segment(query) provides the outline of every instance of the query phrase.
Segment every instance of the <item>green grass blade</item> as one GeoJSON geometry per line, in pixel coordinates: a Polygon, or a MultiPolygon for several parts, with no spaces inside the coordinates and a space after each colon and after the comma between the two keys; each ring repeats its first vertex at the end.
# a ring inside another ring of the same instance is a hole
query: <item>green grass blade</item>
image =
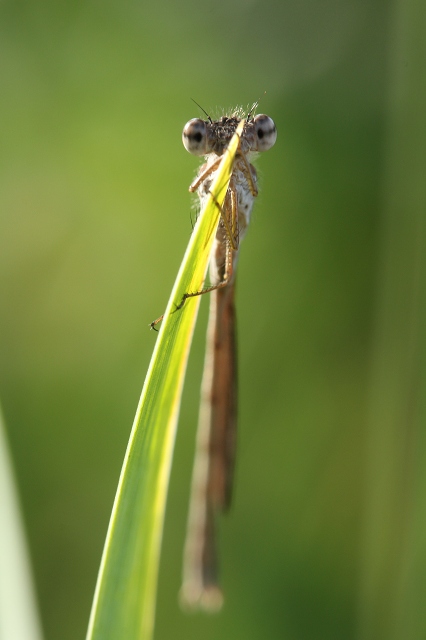
{"type": "Polygon", "coordinates": [[[426,378],[425,340],[426,280],[426,130],[425,126],[426,86],[424,74],[426,18],[425,4],[414,0],[398,0],[393,6],[388,72],[390,84],[387,103],[388,114],[384,155],[386,160],[383,185],[384,203],[381,222],[381,253],[377,262],[380,267],[377,292],[376,328],[373,344],[371,398],[366,483],[367,492],[360,595],[360,627],[357,640],[415,640],[426,636],[426,545],[426,446],[425,384],[426,378]]]}
{"type": "Polygon", "coordinates": [[[41,625],[38,614],[25,536],[13,472],[0,409],[0,558],[0,639],[41,640],[42,635],[41,625]]]}
{"type": "Polygon", "coordinates": [[[185,292],[198,290],[202,287],[220,214],[217,204],[223,202],[231,175],[233,162],[244,123],[242,120],[225,154],[212,186],[210,195],[193,232],[170,298],[142,392],[125,457],[109,526],[98,578],[86,640],[150,640],[153,632],[159,558],[166,499],[181,395],[189,350],[200,301],[199,297],[188,299],[181,310],[173,312],[185,292]]]}

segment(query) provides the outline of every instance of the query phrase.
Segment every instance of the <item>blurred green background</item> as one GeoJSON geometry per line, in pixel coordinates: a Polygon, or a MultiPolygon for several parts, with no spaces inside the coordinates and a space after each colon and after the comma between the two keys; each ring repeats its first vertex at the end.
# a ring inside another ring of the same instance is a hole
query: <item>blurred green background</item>
{"type": "Polygon", "coordinates": [[[221,615],[183,615],[177,604],[202,369],[207,300],[203,302],[184,393],[166,517],[156,621],[155,640],[212,638],[288,640],[425,638],[426,634],[426,463],[424,429],[424,340],[426,167],[425,4],[420,2],[278,0],[157,3],[78,0],[72,3],[4,1],[0,8],[0,296],[0,393],[21,497],[46,640],[74,640],[85,635],[106,530],[133,417],[156,337],[147,324],[163,311],[191,231],[189,186],[198,164],[181,146],[181,129],[189,118],[201,116],[191,97],[214,115],[219,109],[252,104],[266,90],[259,109],[274,118],[279,132],[276,146],[257,161],[262,188],[239,264],[240,427],[235,502],[220,528],[221,576],[227,602],[221,615]]]}

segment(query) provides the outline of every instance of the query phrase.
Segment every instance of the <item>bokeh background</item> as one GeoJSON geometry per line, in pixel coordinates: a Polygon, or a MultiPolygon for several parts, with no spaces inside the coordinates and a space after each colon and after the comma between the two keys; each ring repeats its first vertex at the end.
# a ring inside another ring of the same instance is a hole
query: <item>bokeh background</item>
{"type": "Polygon", "coordinates": [[[108,521],[133,417],[156,337],[147,324],[163,311],[191,231],[189,186],[198,164],[182,147],[181,130],[188,118],[201,116],[191,97],[215,116],[222,108],[250,105],[265,92],[259,109],[274,118],[278,129],[277,145],[257,161],[262,183],[251,228],[242,248],[238,281],[240,389],[240,431],[234,507],[220,525],[221,578],[227,600],[222,613],[214,617],[182,614],[177,603],[203,359],[207,299],[203,301],[184,392],[167,510],[160,575],[155,638],[268,640],[417,639],[425,637],[426,503],[423,321],[424,317],[426,176],[425,7],[421,0],[324,0],[236,0],[161,2],[79,0],[75,2],[4,0],[0,7],[0,394],[17,478],[46,640],[76,640],[85,634],[108,521]]]}

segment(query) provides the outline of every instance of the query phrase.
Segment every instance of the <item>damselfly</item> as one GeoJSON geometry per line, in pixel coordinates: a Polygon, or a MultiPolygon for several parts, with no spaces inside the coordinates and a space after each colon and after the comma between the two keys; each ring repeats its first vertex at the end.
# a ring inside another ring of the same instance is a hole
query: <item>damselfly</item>
{"type": "MultiPolygon", "coordinates": [[[[182,603],[188,607],[212,610],[220,608],[223,599],[218,583],[215,538],[216,513],[228,510],[231,500],[236,444],[237,406],[236,316],[234,303],[235,289],[235,270],[241,241],[248,227],[254,200],[258,193],[256,170],[250,162],[255,154],[270,149],[276,141],[277,133],[273,120],[266,115],[253,115],[258,103],[255,103],[247,115],[240,109],[215,121],[205,112],[207,120],[196,118],[189,121],[184,127],[182,137],[185,148],[194,155],[206,157],[206,162],[201,167],[196,178],[189,187],[189,192],[197,192],[202,208],[222,157],[241,119],[245,117],[246,121],[234,162],[232,174],[221,212],[221,217],[210,259],[210,285],[200,291],[185,293],[179,309],[188,297],[211,293],[206,353],[201,393],[201,401],[186,542],[184,556],[183,584],[181,592],[182,603]]],[[[159,319],[150,326],[155,326],[159,319]]]]}

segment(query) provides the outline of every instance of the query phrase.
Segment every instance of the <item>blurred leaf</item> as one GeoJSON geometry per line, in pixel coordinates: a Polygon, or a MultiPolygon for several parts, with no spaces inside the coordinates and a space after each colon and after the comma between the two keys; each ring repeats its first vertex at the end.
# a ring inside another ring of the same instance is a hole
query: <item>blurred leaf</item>
{"type": "Polygon", "coordinates": [[[24,531],[18,503],[18,499],[3,426],[2,417],[0,413],[0,565],[0,640],[41,640],[42,634],[33,589],[31,569],[27,551],[24,531]]]}
{"type": "Polygon", "coordinates": [[[181,310],[174,312],[185,292],[201,290],[220,214],[217,204],[223,202],[231,175],[233,163],[244,121],[241,122],[223,158],[211,188],[211,194],[193,232],[170,298],[142,392],[122,469],[103,554],[87,636],[88,640],[150,640],[153,630],[159,558],[166,499],[180,401],[187,361],[200,298],[189,298],[181,310]]]}
{"type": "Polygon", "coordinates": [[[388,107],[386,157],[382,227],[382,250],[380,255],[376,323],[374,340],[367,484],[367,514],[365,531],[361,601],[360,640],[413,640],[426,636],[426,610],[425,495],[426,484],[424,387],[426,370],[424,341],[426,278],[426,129],[425,125],[426,89],[423,64],[426,54],[426,14],[424,4],[414,0],[400,1],[395,6],[390,67],[391,80],[388,107]]]}

